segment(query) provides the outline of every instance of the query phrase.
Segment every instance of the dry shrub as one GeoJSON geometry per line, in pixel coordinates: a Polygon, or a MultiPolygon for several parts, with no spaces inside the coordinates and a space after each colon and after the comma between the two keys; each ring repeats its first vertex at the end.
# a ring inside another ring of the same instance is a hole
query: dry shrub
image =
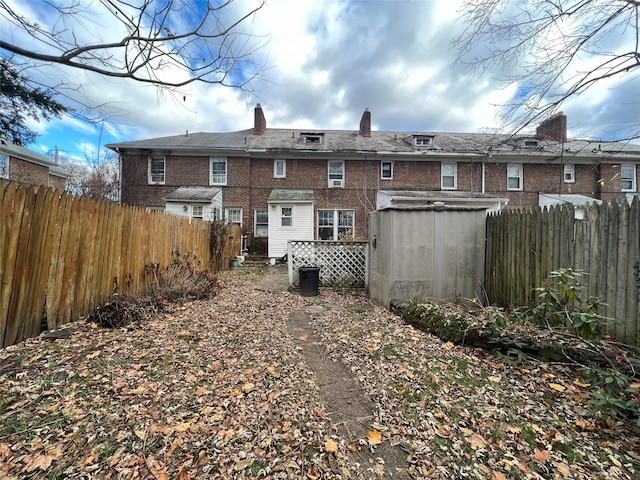
{"type": "Polygon", "coordinates": [[[145,275],[152,297],[161,302],[165,301],[172,302],[197,299],[209,298],[215,294],[217,284],[215,276],[208,271],[201,269],[201,261],[194,255],[190,253],[181,253],[179,249],[172,252],[172,258],[169,264],[163,271],[159,272],[159,267],[158,263],[146,264],[145,269],[145,275]]]}

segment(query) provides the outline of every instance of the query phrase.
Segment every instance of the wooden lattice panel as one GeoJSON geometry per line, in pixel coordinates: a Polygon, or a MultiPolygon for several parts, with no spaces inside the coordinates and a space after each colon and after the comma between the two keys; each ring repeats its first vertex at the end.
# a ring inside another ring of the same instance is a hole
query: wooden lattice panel
{"type": "Polygon", "coordinates": [[[362,288],[366,287],[368,242],[346,241],[289,241],[289,269],[292,274],[294,287],[299,285],[298,268],[303,267],[320,267],[320,286],[342,288],[362,288]]]}

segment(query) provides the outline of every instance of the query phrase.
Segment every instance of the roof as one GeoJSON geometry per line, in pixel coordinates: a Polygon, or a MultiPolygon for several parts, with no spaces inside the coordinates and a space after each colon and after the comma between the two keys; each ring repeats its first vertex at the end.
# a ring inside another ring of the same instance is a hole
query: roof
{"type": "Polygon", "coordinates": [[[456,206],[467,208],[484,208],[492,211],[498,210],[508,203],[509,199],[488,194],[462,191],[438,191],[380,190],[377,192],[376,205],[377,210],[402,209],[402,210],[423,209],[427,206],[434,205],[451,207],[456,206]]]}
{"type": "Polygon", "coordinates": [[[58,164],[39,154],[23,146],[17,145],[6,139],[2,139],[0,142],[0,154],[5,154],[12,157],[29,161],[33,163],[48,167],[50,168],[50,173],[59,176],[68,177],[71,175],[58,164]]]}
{"type": "Polygon", "coordinates": [[[552,140],[540,139],[530,135],[516,135],[477,133],[372,131],[370,138],[363,137],[357,130],[313,130],[317,134],[321,134],[322,141],[315,143],[306,143],[303,134],[311,130],[281,129],[268,128],[262,135],[254,135],[252,129],[223,133],[213,133],[203,132],[110,144],[106,146],[115,151],[138,150],[175,151],[207,154],[214,150],[233,152],[239,155],[256,156],[263,154],[271,156],[290,153],[324,153],[331,152],[364,155],[411,155],[421,157],[455,155],[467,155],[473,157],[499,155],[526,155],[528,161],[537,157],[547,159],[551,157],[562,158],[569,163],[573,157],[605,159],[609,156],[627,156],[640,159],[640,145],[623,142],[607,142],[588,140],[571,139],[563,143],[552,140]],[[433,138],[431,145],[419,146],[413,144],[413,136],[433,138]],[[526,145],[524,140],[535,140],[526,145]]]}
{"type": "Polygon", "coordinates": [[[562,194],[544,193],[540,193],[539,196],[544,198],[545,197],[551,201],[558,203],[567,203],[575,205],[587,205],[592,203],[603,204],[602,200],[596,199],[588,196],[577,194],[562,194]]]}
{"type": "Polygon", "coordinates": [[[180,187],[162,198],[166,201],[178,201],[201,202],[210,202],[221,192],[221,188],[207,187],[180,187]]]}
{"type": "Polygon", "coordinates": [[[287,202],[306,203],[314,201],[314,195],[313,190],[284,189],[283,189],[273,189],[268,198],[268,203],[283,202],[287,202]]]}

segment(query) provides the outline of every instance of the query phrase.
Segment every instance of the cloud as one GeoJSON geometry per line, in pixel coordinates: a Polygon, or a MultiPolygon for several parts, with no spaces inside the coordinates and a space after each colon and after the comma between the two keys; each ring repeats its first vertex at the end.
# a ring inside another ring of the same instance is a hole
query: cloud
{"type": "MultiPolygon", "coordinates": [[[[459,19],[460,1],[391,1],[325,0],[321,2],[294,0],[268,0],[264,8],[242,26],[246,33],[261,42],[269,40],[265,48],[256,51],[251,60],[258,65],[265,65],[259,80],[251,83],[252,90],[244,91],[199,83],[181,89],[174,95],[147,85],[74,70],[71,74],[82,83],[82,90],[67,93],[71,99],[103,106],[110,119],[104,124],[103,143],[180,134],[186,131],[231,131],[251,128],[253,124],[253,107],[260,102],[264,108],[268,127],[293,128],[357,129],[364,107],[371,108],[373,129],[396,131],[445,131],[472,132],[501,128],[500,108],[525,87],[515,82],[505,82],[503,76],[518,72],[514,68],[473,77],[467,67],[455,62],[457,54],[451,43],[466,27],[459,19]]],[[[637,118],[639,88],[637,77],[593,87],[588,95],[568,101],[562,108],[568,116],[570,135],[593,136],[614,135],[621,130],[620,121],[637,118]]],[[[68,120],[56,120],[43,127],[43,143],[56,144],[68,138],[68,150],[80,153],[78,143],[97,143],[97,131],[68,120]],[[65,137],[63,128],[81,138],[65,137]],[[61,141],[54,143],[49,136],[56,134],[61,141]]],[[[89,28],[83,39],[95,37],[100,31],[119,28],[117,20],[104,15],[97,17],[99,29],[89,28]]],[[[256,5],[256,0],[238,0],[232,4],[232,15],[256,5]]],[[[40,75],[70,75],[61,68],[41,69],[40,75]]],[[[175,65],[168,65],[166,74],[176,77],[181,74],[175,65]]],[[[36,13],[36,2],[20,2],[36,13]]],[[[619,48],[619,39],[611,37],[612,48],[619,48]]],[[[79,21],[90,24],[92,18],[84,17],[79,21]]],[[[480,52],[486,46],[479,44],[474,47],[480,52]]]]}

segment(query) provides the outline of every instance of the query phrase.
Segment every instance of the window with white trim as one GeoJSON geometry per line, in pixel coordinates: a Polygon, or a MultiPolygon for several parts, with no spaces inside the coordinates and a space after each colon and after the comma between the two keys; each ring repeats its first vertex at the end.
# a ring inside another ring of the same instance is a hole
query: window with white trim
{"type": "Polygon", "coordinates": [[[444,190],[453,190],[457,189],[457,163],[441,163],[441,188],[444,190]]]}
{"type": "Polygon", "coordinates": [[[354,235],[354,219],[355,215],[353,210],[318,210],[317,222],[317,235],[320,240],[341,240],[352,239],[354,235]]]}
{"type": "Polygon", "coordinates": [[[202,219],[203,217],[203,205],[192,205],[192,218],[197,218],[202,219]]]}
{"type": "Polygon", "coordinates": [[[563,175],[564,183],[575,183],[575,165],[569,164],[564,164],[563,171],[563,175]]]}
{"type": "Polygon", "coordinates": [[[342,188],[344,185],[344,161],[328,161],[328,188],[342,188]]]}
{"type": "Polygon", "coordinates": [[[255,209],[254,222],[254,237],[268,237],[268,208],[259,208],[255,209]]]}
{"type": "Polygon", "coordinates": [[[637,188],[636,185],[636,165],[621,165],[620,169],[621,179],[621,188],[623,192],[635,192],[637,188]]]}
{"type": "Polygon", "coordinates": [[[523,190],[523,170],[522,165],[518,164],[507,164],[507,190],[513,190],[511,191],[519,190],[523,190]]]}
{"type": "Polygon", "coordinates": [[[381,164],[381,179],[392,179],[393,177],[393,162],[391,161],[382,161],[381,164]]]}
{"type": "Polygon", "coordinates": [[[9,177],[9,160],[8,156],[4,154],[0,154],[0,178],[3,178],[8,179],[9,177]]]}
{"type": "Polygon", "coordinates": [[[280,206],[280,227],[293,227],[293,206],[280,206]]]}
{"type": "Polygon", "coordinates": [[[225,208],[225,219],[230,223],[242,226],[242,208],[225,208]]]}
{"type": "Polygon", "coordinates": [[[431,146],[433,143],[434,136],[417,135],[413,137],[414,143],[414,145],[419,146],[431,146]]]}
{"type": "Polygon", "coordinates": [[[324,133],[306,132],[301,132],[301,136],[303,139],[304,143],[309,144],[319,144],[324,143],[324,133]]]}
{"type": "Polygon", "coordinates": [[[286,178],[286,160],[282,159],[275,159],[274,162],[274,178],[286,178]]]}
{"type": "Polygon", "coordinates": [[[148,184],[165,184],[166,160],[164,156],[151,156],[148,160],[148,184]]]}
{"type": "Polygon", "coordinates": [[[227,158],[210,158],[210,185],[227,185],[227,158]]]}

